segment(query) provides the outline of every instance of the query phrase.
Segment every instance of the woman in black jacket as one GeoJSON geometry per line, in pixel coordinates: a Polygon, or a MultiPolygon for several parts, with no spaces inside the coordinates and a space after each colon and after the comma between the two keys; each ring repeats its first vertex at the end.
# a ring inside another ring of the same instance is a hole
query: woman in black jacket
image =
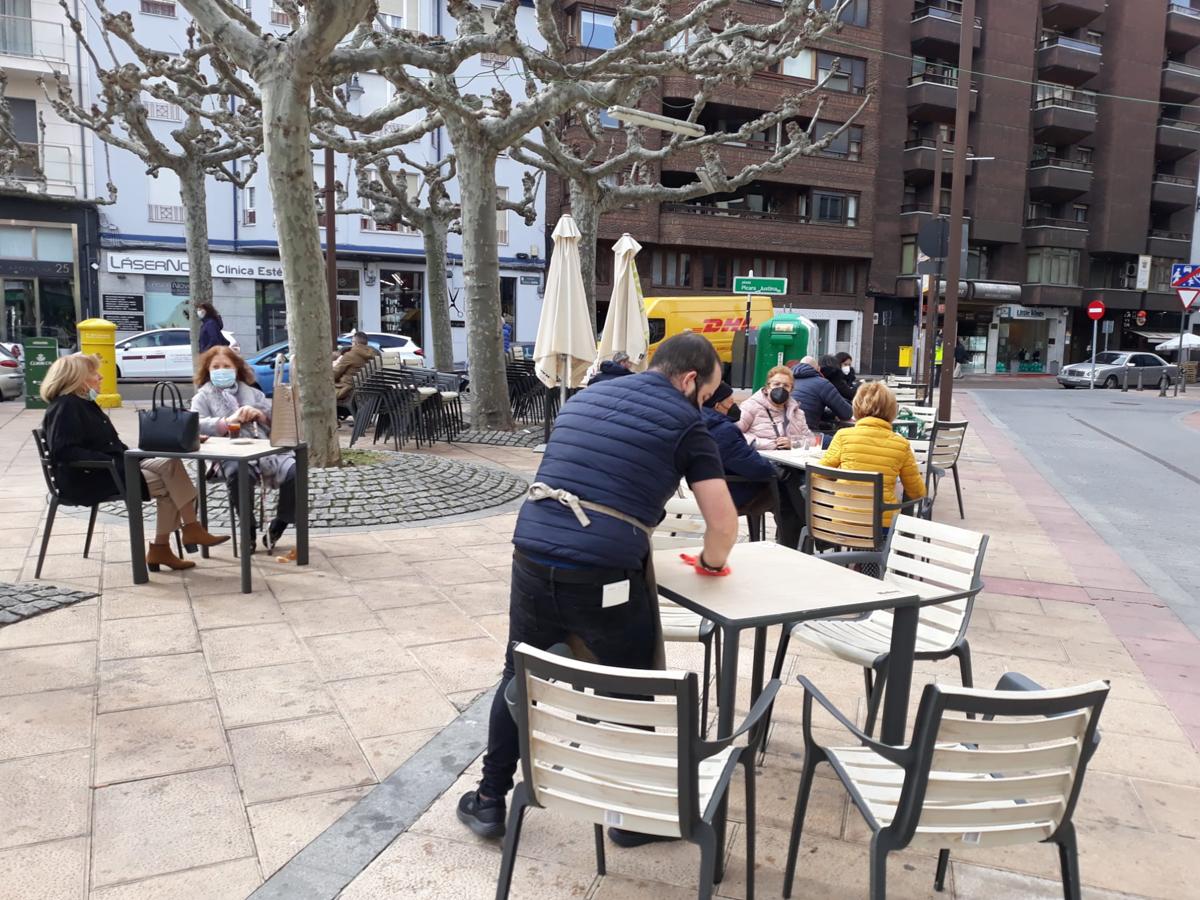
{"type": "MultiPolygon", "coordinates": [[[[123,494],[124,453],[126,448],[105,412],[95,402],[102,384],[98,356],[75,354],[58,358],[50,368],[41,386],[41,398],[49,404],[42,421],[56,485],[64,500],[75,505],[89,506],[110,499],[119,491],[123,494]],[[72,462],[110,462],[116,464],[116,485],[110,468],[73,468],[72,462]]],[[[146,554],[147,566],[157,572],[163,564],[172,570],[193,568],[196,563],[177,558],[170,548],[169,537],[183,523],[183,542],[190,545],[214,546],[228,540],[228,536],[213,536],[196,520],[196,489],[180,459],[156,458],[141,461],[142,499],[157,499],[156,535],[146,554]]]]}
{"type": "Polygon", "coordinates": [[[211,303],[206,302],[197,305],[196,314],[202,321],[199,339],[199,350],[201,354],[215,346],[229,346],[229,342],[223,334],[223,321],[220,315],[211,303]]]}
{"type": "Polygon", "coordinates": [[[820,372],[837,390],[840,395],[848,402],[852,403],[855,395],[855,389],[836,356],[827,355],[820,358],[820,372]]]}

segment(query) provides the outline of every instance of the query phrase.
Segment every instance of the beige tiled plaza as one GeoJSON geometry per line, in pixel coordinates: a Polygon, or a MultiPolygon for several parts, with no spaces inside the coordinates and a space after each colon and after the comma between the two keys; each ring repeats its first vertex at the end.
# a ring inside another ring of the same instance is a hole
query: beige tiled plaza
{"type": "MultiPolygon", "coordinates": [[[[147,586],[131,586],[127,531],[118,523],[102,527],[89,561],[81,558],[85,519],[59,514],[44,575],[48,582],[102,592],[101,598],[0,629],[0,897],[27,900],[245,897],[435,735],[498,677],[506,625],[509,543],[515,515],[509,511],[443,526],[313,535],[312,565],[305,571],[260,555],[254,561],[255,594],[237,594],[237,570],[227,545],[187,574],[156,573],[147,586]]],[[[977,605],[971,633],[977,683],[985,686],[1010,669],[1057,686],[1109,677],[1114,688],[1100,724],[1104,733],[1077,813],[1086,896],[1194,897],[1200,874],[1200,696],[1186,660],[1200,645],[1108,547],[1063,541],[1055,525],[1073,515],[964,397],[964,411],[973,424],[963,464],[968,526],[991,534],[986,591],[977,605]]],[[[691,846],[662,844],[636,850],[608,849],[609,876],[594,875],[591,830],[534,810],[528,817],[513,897],[671,900],[694,896],[698,854],[691,846]]],[[[498,847],[474,838],[456,821],[452,805],[476,776],[478,762],[342,893],[347,899],[492,897],[499,860],[498,847]]],[[[861,711],[860,675],[850,667],[806,653],[790,656],[759,791],[758,895],[778,896],[800,761],[800,671],[814,678],[843,709],[861,711]]],[[[6,513],[0,536],[0,581],[32,580],[45,494],[29,434],[39,415],[0,405],[0,500],[6,513]]],[[[865,893],[867,832],[831,777],[816,785],[798,876],[797,896],[861,898],[865,893]]],[[[956,855],[943,897],[1061,897],[1053,848],[1037,846],[956,855]]],[[[933,897],[933,856],[905,852],[892,857],[889,886],[896,897],[933,897]]],[[[435,452],[530,473],[538,458],[525,450],[441,445],[435,452]]],[[[730,829],[723,897],[744,897],[744,833],[739,823],[730,829]]],[[[668,656],[675,665],[698,666],[700,648],[672,645],[668,656]]],[[[919,679],[956,681],[955,668],[949,664],[919,666],[919,679]]],[[[130,409],[113,415],[126,435],[136,434],[130,409]]],[[[958,521],[944,497],[938,518],[958,521]]],[[[735,792],[732,819],[741,821],[741,801],[735,792]]]]}

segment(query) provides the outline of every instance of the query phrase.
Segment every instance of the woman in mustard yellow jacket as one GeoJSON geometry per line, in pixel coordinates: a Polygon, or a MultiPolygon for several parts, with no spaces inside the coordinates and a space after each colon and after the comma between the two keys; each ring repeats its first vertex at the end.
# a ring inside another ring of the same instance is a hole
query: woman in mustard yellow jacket
{"type": "MultiPolygon", "coordinates": [[[[900,479],[908,500],[925,497],[925,484],[908,440],[893,431],[892,424],[899,410],[895,395],[881,382],[872,382],[860,386],[852,404],[856,420],[854,427],[838,430],[819,465],[850,470],[883,473],[884,504],[897,504],[896,481],[900,479]]],[[[890,528],[895,512],[886,510],[883,515],[883,528],[890,528]]]]}

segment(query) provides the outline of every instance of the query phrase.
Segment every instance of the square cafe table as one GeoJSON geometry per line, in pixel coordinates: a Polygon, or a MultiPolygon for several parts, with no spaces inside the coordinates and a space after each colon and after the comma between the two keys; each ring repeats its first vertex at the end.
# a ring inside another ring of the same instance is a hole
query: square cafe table
{"type": "Polygon", "coordinates": [[[803,470],[811,463],[818,463],[825,453],[824,449],[801,448],[789,450],[758,450],[759,454],[770,461],[782,465],[803,470]]]}
{"type": "MultiPolygon", "coordinates": [[[[894,610],[888,672],[881,721],[881,740],[895,745],[904,743],[920,601],[918,596],[852,570],[769,541],[735,544],[727,562],[733,572],[727,577],[703,577],[679,560],[679,550],[661,550],[654,553],[654,566],[659,594],[714,622],[722,631],[722,682],[718,686],[718,738],[733,732],[740,631],[756,629],[751,690],[751,706],[762,690],[767,626],[888,609],[894,610]]],[[[725,821],[724,804],[718,818],[717,846],[724,847],[725,821]]]]}
{"type": "MultiPolygon", "coordinates": [[[[253,487],[250,475],[250,463],[268,456],[294,451],[296,462],[296,565],[307,565],[309,560],[308,525],[308,449],[305,443],[290,447],[275,447],[266,439],[239,439],[237,443],[227,437],[209,437],[196,451],[183,453],[129,449],[124,454],[126,500],[130,529],[132,571],[134,584],[143,584],[149,581],[145,558],[145,543],[140,474],[140,460],[154,458],[171,458],[199,461],[199,515],[201,524],[207,527],[207,513],[205,472],[208,462],[237,462],[238,510],[251,509],[253,487]]],[[[251,593],[251,562],[255,539],[251,525],[251,516],[241,515],[239,520],[241,544],[241,593],[251,593]]]]}

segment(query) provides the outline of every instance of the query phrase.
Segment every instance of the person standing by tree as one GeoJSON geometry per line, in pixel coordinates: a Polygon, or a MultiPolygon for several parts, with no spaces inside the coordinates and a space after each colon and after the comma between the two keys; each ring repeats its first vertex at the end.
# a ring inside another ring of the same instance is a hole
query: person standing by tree
{"type": "MultiPolygon", "coordinates": [[[[700,555],[683,559],[702,575],[725,576],[727,556],[737,538],[738,518],[725,481],[721,457],[699,411],[720,384],[721,362],[711,343],[698,333],[684,333],[668,339],[659,347],[649,371],[591,386],[569,400],[560,414],[515,529],[508,638],[502,678],[493,701],[481,785],[461,797],[456,816],[477,835],[493,839],[505,834],[505,797],[511,789],[519,755],[518,731],[505,702],[505,690],[514,675],[512,647],[521,641],[543,650],[570,638],[603,664],[642,669],[662,665],[662,648],[650,538],[682,476],[690,484],[707,526],[700,555]]],[[[611,828],[609,837],[623,846],[634,846],[655,838],[611,828]]]]}
{"type": "Polygon", "coordinates": [[[199,339],[199,351],[202,355],[214,346],[229,346],[230,343],[223,333],[223,319],[215,308],[212,303],[204,302],[196,306],[196,314],[202,321],[199,339]]]}

